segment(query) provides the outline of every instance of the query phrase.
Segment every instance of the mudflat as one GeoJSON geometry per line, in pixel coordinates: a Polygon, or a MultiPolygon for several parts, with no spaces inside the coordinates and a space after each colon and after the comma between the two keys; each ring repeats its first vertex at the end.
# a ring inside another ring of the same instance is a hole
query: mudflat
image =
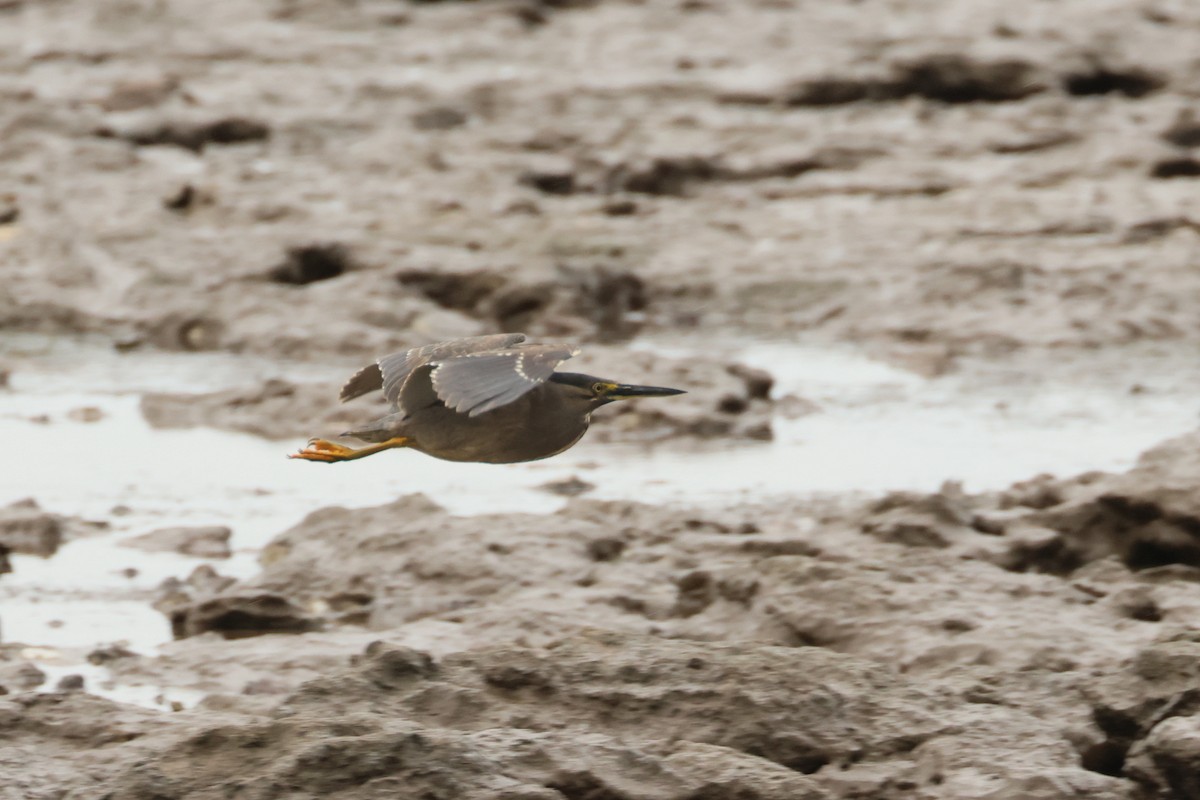
{"type": "Polygon", "coordinates": [[[1195,408],[1200,317],[1200,109],[1200,8],[1186,3],[924,0],[866,3],[713,0],[560,2],[0,0],[0,431],[6,443],[0,526],[0,799],[505,798],[509,800],[790,800],[794,798],[1200,798],[1200,467],[1195,408]],[[569,369],[689,390],[685,396],[601,410],[580,446],[556,460],[510,468],[446,465],[406,452],[335,466],[287,462],[286,450],[378,415],[379,403],[335,404],[338,382],[383,352],[497,330],[583,345],[569,369]]]}

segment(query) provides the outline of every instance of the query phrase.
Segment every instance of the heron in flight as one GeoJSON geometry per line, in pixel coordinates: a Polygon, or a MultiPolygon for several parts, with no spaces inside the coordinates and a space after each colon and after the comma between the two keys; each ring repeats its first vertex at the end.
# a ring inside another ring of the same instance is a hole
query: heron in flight
{"type": "Polygon", "coordinates": [[[559,364],[577,354],[579,349],[564,344],[528,343],[524,334],[497,334],[436,343],[388,355],[356,372],[341,389],[340,399],[344,402],[381,389],[390,406],[390,414],[342,434],[371,444],[357,449],[323,439],[311,439],[305,448],[289,457],[327,463],[359,459],[391,448],[410,448],[440,459],[463,462],[514,463],[546,458],[563,452],[577,443],[588,429],[593,410],[617,400],[682,394],[680,389],[625,384],[584,374],[555,371],[559,364]]]}

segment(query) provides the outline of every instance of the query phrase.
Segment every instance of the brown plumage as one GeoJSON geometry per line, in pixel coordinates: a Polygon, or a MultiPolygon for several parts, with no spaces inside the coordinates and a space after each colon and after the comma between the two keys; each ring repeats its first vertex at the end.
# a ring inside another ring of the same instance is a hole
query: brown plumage
{"type": "Polygon", "coordinates": [[[592,410],[613,401],[635,397],[677,395],[682,390],[620,384],[586,375],[556,372],[556,367],[579,351],[569,345],[526,343],[524,334],[496,334],[433,344],[386,356],[351,376],[339,394],[343,402],[381,389],[392,410],[388,415],[344,434],[374,444],[357,450],[316,438],[292,458],[327,462],[351,460],[395,447],[408,447],[445,460],[510,463],[550,457],[573,446],[587,430],[592,410]]]}

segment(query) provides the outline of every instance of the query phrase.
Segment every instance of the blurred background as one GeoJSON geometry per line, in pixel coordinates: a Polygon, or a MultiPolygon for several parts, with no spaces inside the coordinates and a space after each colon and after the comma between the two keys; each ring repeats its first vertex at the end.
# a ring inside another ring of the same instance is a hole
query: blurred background
{"type": "MultiPolygon", "coordinates": [[[[1184,0],[861,0],[481,0],[477,2],[378,0],[0,0],[0,440],[0,687],[15,695],[79,690],[151,716],[175,709],[185,716],[273,702],[381,636],[440,655],[484,645],[538,647],[581,624],[672,639],[827,647],[905,670],[968,663],[946,654],[947,627],[919,646],[905,637],[909,619],[949,601],[921,596],[867,641],[782,623],[768,607],[684,573],[729,559],[729,531],[790,541],[738,550],[738,570],[780,557],[891,564],[916,547],[950,592],[991,581],[957,565],[986,562],[1002,595],[1027,573],[1054,574],[1042,614],[1082,636],[1111,631],[1113,620],[1070,618],[1065,578],[1095,562],[1116,565],[1115,618],[1138,624],[1094,654],[1107,671],[1158,635],[1138,625],[1185,620],[1200,604],[1193,591],[1144,604],[1144,569],[1200,567],[1191,489],[1200,469],[1170,447],[1146,485],[1144,450],[1196,428],[1200,326],[1200,6],[1184,0]],[[501,331],[581,344],[584,352],[564,369],[689,390],[687,396],[602,409],[582,445],[549,461],[503,467],[443,463],[405,451],[332,467],[284,460],[305,441],[380,415],[381,405],[335,403],[340,382],[381,354],[444,339],[501,331]],[[382,554],[446,535],[447,564],[476,550],[501,560],[515,535],[529,560],[511,574],[488,560],[456,572],[382,554]],[[743,610],[691,610],[698,591],[743,610]],[[315,572],[346,570],[335,590],[310,586],[315,572]],[[1078,501],[1067,516],[1025,518],[1078,501]],[[324,541],[330,550],[301,556],[302,542],[324,541]],[[528,573],[538,592],[510,591],[528,573]],[[313,658],[294,660],[297,634],[313,658]],[[662,533],[700,535],[685,546],[662,533]]],[[[1125,768],[1126,753],[1153,728],[1116,734],[1091,720],[1093,701],[1060,711],[1077,728],[1046,734],[1071,766],[1036,762],[1088,796],[1200,796],[1152,766],[1125,768]]],[[[804,757],[780,756],[776,745],[729,746],[806,775],[850,752],[812,742],[804,757]]],[[[596,778],[595,785],[543,781],[544,799],[652,796],[596,778]]],[[[1005,618],[1003,633],[972,620],[979,642],[1030,635],[986,596],[965,617],[1005,618]]],[[[21,787],[21,798],[74,785],[66,772],[21,787]]],[[[836,798],[887,782],[804,784],[836,798]]],[[[823,612],[834,629],[874,613],[840,608],[823,612]]],[[[967,777],[928,796],[978,796],[967,777]]],[[[997,704],[1036,705],[1027,685],[997,704]]],[[[1050,624],[1037,646],[1070,637],[1050,624]]],[[[1005,772],[1005,791],[1033,791],[1005,772]]],[[[343,797],[376,796],[356,783],[343,797]]],[[[978,763],[1005,763],[984,747],[978,763]]]]}

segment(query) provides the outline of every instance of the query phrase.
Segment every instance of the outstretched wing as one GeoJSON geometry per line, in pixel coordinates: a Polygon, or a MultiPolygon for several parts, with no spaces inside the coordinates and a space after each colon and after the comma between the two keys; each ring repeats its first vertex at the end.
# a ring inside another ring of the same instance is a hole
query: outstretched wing
{"type": "Polygon", "coordinates": [[[432,386],[438,398],[455,411],[475,416],[513,402],[549,378],[559,364],[578,353],[576,348],[559,344],[528,344],[440,359],[436,363],[431,375],[432,386]]]}
{"type": "Polygon", "coordinates": [[[380,358],[376,363],[366,366],[349,379],[340,391],[340,401],[345,402],[373,391],[383,390],[385,397],[396,411],[400,411],[400,396],[409,378],[421,367],[443,359],[480,352],[493,351],[511,347],[525,341],[525,334],[514,333],[481,336],[436,343],[391,354],[380,358]]]}

